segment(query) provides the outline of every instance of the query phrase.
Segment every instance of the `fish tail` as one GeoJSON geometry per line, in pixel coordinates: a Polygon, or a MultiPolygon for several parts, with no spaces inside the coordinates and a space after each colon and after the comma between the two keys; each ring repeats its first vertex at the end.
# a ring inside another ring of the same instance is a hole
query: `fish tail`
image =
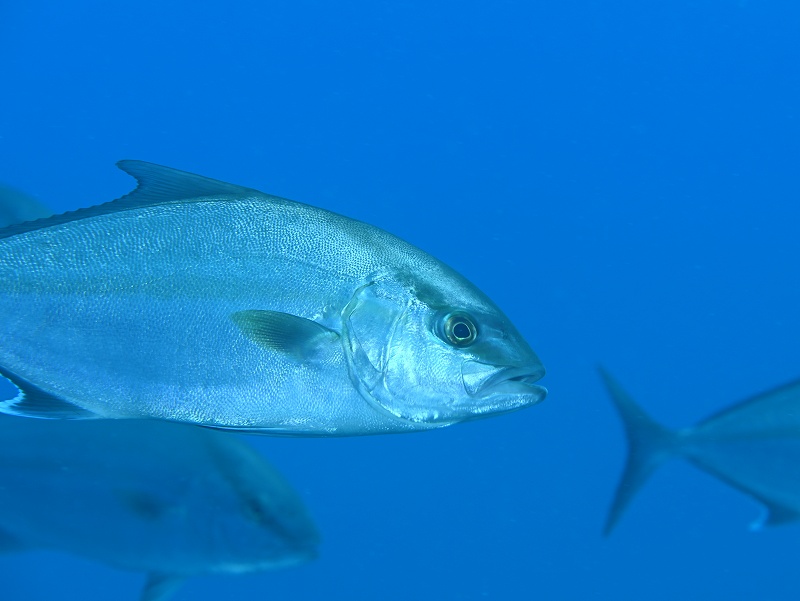
{"type": "Polygon", "coordinates": [[[628,442],[628,454],[626,464],[616,490],[615,496],[609,511],[604,529],[604,536],[610,534],[633,498],[654,471],[667,460],[681,453],[681,438],[679,434],[669,430],[657,423],[644,412],[623,389],[615,379],[603,369],[599,367],[600,374],[622,420],[628,442]]]}

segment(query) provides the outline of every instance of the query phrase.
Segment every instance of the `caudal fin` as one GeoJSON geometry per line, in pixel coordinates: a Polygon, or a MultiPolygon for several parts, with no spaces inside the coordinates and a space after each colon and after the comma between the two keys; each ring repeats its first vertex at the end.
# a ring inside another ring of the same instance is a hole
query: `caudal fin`
{"type": "Polygon", "coordinates": [[[664,462],[679,453],[679,435],[665,428],[651,419],[604,369],[599,368],[600,374],[622,420],[628,441],[628,456],[622,476],[618,484],[613,502],[609,510],[604,530],[604,535],[609,535],[620,519],[625,510],[635,495],[641,488],[651,474],[664,462]]]}

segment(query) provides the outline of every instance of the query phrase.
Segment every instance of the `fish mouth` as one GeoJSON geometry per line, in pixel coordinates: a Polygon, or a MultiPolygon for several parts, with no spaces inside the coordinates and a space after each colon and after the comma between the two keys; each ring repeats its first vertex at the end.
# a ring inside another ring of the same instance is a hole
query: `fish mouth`
{"type": "Polygon", "coordinates": [[[547,389],[535,383],[544,376],[545,368],[540,364],[521,366],[503,366],[489,365],[474,361],[467,361],[462,367],[462,377],[466,391],[470,396],[484,398],[497,395],[507,398],[520,396],[519,405],[529,405],[542,401],[547,393],[547,389]]]}

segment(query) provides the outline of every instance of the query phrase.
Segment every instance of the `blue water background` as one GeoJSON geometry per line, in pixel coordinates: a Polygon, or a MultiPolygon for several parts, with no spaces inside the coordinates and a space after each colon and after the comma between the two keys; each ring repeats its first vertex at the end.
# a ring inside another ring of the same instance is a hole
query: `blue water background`
{"type": "MultiPolygon", "coordinates": [[[[797,599],[800,525],[750,532],[747,525],[759,515],[759,505],[714,479],[680,463],[667,465],[644,489],[612,537],[603,539],[600,531],[625,454],[624,436],[595,372],[603,363],[655,417],[672,427],[686,426],[729,403],[800,376],[800,207],[800,4],[786,0],[476,2],[142,1],[131,3],[27,0],[0,4],[0,178],[61,210],[108,200],[128,192],[134,181],[113,166],[122,157],[153,161],[301,200],[383,227],[443,259],[485,290],[512,318],[548,367],[546,403],[518,413],[423,434],[335,440],[252,439],[302,492],[324,536],[319,560],[301,568],[241,577],[202,577],[188,582],[175,601],[229,599],[358,600],[455,599],[797,599]]],[[[0,558],[4,600],[137,599],[143,577],[58,553],[40,551],[0,558]]]]}

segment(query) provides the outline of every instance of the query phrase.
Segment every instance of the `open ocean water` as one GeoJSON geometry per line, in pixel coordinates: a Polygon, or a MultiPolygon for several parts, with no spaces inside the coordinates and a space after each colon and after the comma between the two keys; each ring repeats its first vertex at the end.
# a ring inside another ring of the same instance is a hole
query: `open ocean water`
{"type": "MultiPolygon", "coordinates": [[[[131,190],[134,181],[113,166],[123,157],[156,162],[313,204],[382,227],[442,259],[474,282],[505,310],[547,366],[547,401],[524,411],[428,433],[347,439],[249,439],[299,489],[323,536],[319,559],[300,567],[254,575],[193,578],[177,594],[174,601],[244,600],[703,599],[797,600],[800,524],[751,532],[747,526],[763,511],[753,500],[682,462],[669,463],[645,486],[611,537],[602,537],[602,525],[626,454],[623,432],[595,369],[603,364],[655,418],[672,427],[684,427],[733,402],[800,376],[800,4],[786,0],[451,2],[394,1],[136,2],[5,0],[0,5],[0,179],[61,211],[113,199],[131,190]]],[[[0,557],[2,600],[137,600],[143,576],[54,552],[40,550],[0,557]]]]}

